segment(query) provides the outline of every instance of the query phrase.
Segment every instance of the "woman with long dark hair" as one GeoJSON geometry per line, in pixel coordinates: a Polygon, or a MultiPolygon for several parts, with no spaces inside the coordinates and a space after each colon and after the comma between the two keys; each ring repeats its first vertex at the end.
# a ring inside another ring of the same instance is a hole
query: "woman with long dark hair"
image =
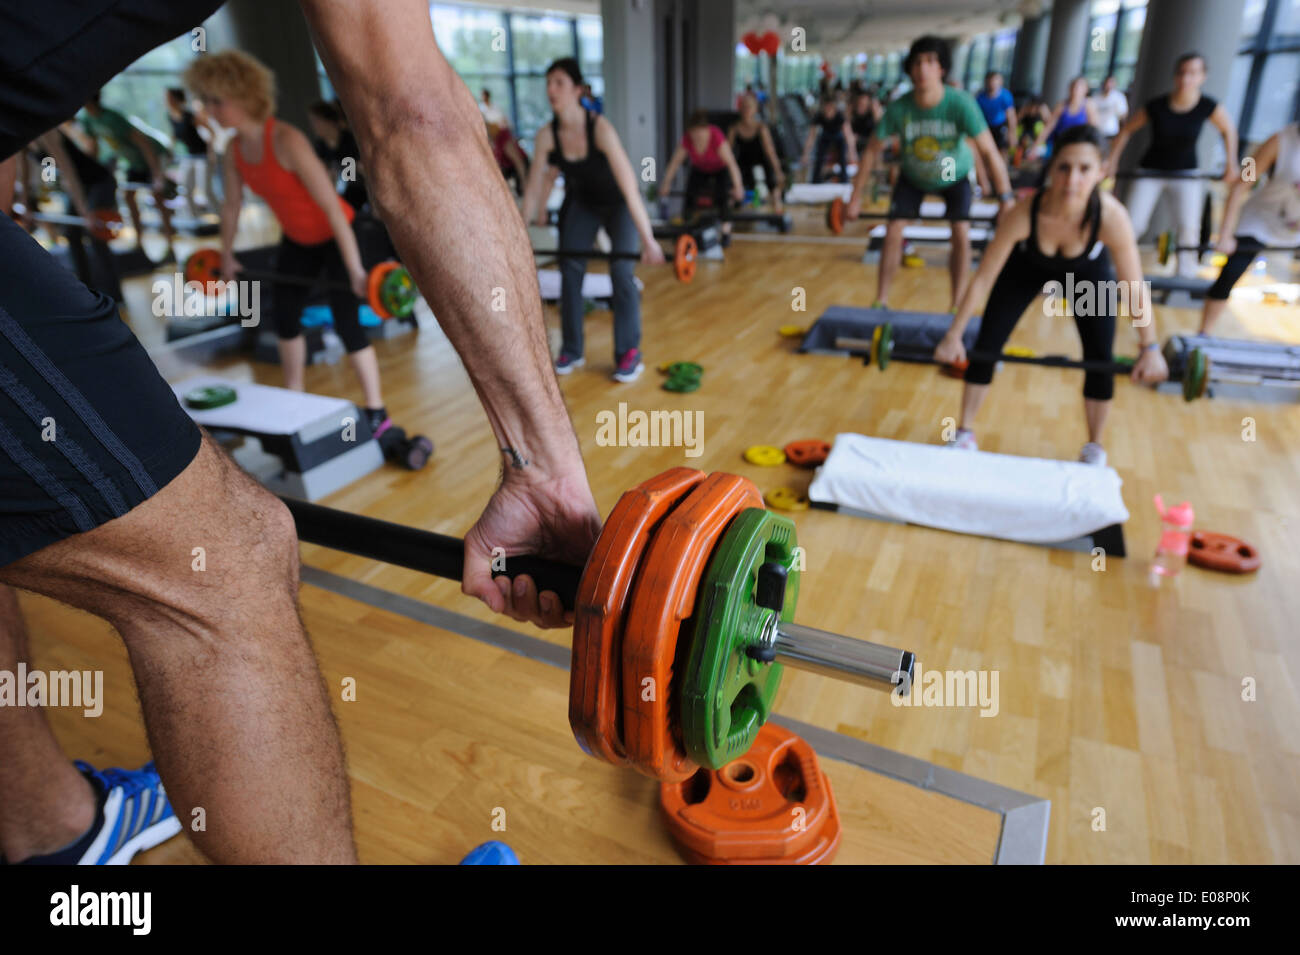
{"type": "MultiPolygon", "coordinates": [[[[1045,186],[1018,202],[1002,217],[975,276],[960,299],[950,328],[935,350],[934,359],[948,364],[966,360],[962,331],[983,302],[983,319],[972,351],[984,355],[998,354],[1023,314],[1049,284],[1076,297],[1068,303],[1081,340],[1084,361],[1110,362],[1117,318],[1110,306],[1118,299],[1125,300],[1143,349],[1131,375],[1135,382],[1159,382],[1169,375],[1159,347],[1136,241],[1127,212],[1118,200],[1098,189],[1103,176],[1103,137],[1092,125],[1070,127],[1057,138],[1045,186]]],[[[1103,466],[1107,458],[1101,442],[1113,392],[1113,374],[1089,371],[1084,377],[1083,394],[1088,436],[1078,460],[1103,466]]],[[[972,425],[992,381],[994,363],[972,359],[965,373],[960,429],[949,445],[966,451],[978,448],[972,425]]]]}
{"type": "MultiPolygon", "coordinates": [[[[638,181],[613,125],[606,118],[586,109],[581,102],[582,75],[576,59],[568,57],[554,61],[546,70],[546,92],[554,114],[550,123],[539,128],[523,203],[524,220],[545,224],[546,199],[557,176],[563,172],[565,195],[559,222],[559,247],[567,250],[592,250],[598,231],[603,225],[616,252],[635,252],[640,241],[642,263],[653,264],[665,261],[638,189],[638,181]]],[[[611,259],[610,264],[613,293],[615,364],[613,379],[624,383],[634,381],[642,373],[640,295],[635,280],[633,259],[611,259]]],[[[582,289],[587,260],[569,256],[561,261],[561,293],[562,347],[554,369],[562,376],[585,364],[582,289]]]]}

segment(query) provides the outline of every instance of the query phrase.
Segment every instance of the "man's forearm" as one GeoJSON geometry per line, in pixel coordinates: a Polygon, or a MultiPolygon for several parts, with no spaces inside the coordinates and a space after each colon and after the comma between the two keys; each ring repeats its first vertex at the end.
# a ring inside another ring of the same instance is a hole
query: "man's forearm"
{"type": "Polygon", "coordinates": [[[461,358],[502,448],[510,448],[512,461],[528,460],[539,477],[569,473],[582,466],[576,440],[555,378],[543,323],[535,262],[523,222],[492,157],[474,98],[437,49],[426,2],[362,0],[345,4],[301,0],[323,60],[358,139],[364,165],[370,171],[373,199],[403,260],[461,358]]]}
{"type": "Polygon", "coordinates": [[[1011,182],[1007,168],[1001,153],[995,146],[988,153],[986,161],[990,168],[990,174],[994,181],[995,187],[998,191],[998,196],[1003,197],[1012,193],[1011,182]]]}
{"type": "Polygon", "coordinates": [[[464,107],[435,116],[416,115],[394,123],[369,110],[347,104],[358,130],[378,209],[400,254],[463,362],[502,448],[509,448],[544,471],[569,468],[576,458],[576,439],[554,376],[542,317],[535,263],[524,225],[477,127],[482,120],[464,88],[464,107]],[[383,130],[383,149],[369,149],[383,130]]]}

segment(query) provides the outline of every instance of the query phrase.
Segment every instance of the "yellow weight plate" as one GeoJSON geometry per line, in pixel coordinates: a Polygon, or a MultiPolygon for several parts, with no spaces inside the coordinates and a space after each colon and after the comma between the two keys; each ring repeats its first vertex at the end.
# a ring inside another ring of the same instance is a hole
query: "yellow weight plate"
{"type": "Polygon", "coordinates": [[[804,336],[806,333],[806,328],[799,325],[788,324],[780,327],[778,331],[781,336],[791,338],[804,336]]]}
{"type": "Polygon", "coordinates": [[[805,494],[788,487],[779,487],[768,491],[765,495],[765,502],[772,508],[788,511],[801,511],[809,509],[810,503],[805,494]]]}
{"type": "Polygon", "coordinates": [[[782,449],[773,446],[755,445],[746,449],[744,453],[745,460],[752,464],[767,467],[774,467],[785,463],[786,457],[782,449]]]}
{"type": "Polygon", "coordinates": [[[903,266],[907,268],[920,268],[924,267],[925,263],[924,259],[917,255],[908,255],[903,258],[903,266]]]}

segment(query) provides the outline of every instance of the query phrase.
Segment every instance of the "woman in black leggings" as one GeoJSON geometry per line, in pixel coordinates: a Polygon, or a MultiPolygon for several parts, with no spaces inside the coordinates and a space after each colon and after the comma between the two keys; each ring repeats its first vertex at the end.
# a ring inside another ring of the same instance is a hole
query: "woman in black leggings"
{"type": "MultiPolygon", "coordinates": [[[[1159,350],[1149,297],[1132,228],[1125,208],[1110,195],[1101,193],[1103,139],[1094,126],[1075,126],[1060,135],[1048,168],[1046,186],[1015,205],[1003,218],[983,257],[979,270],[961,298],[950,329],[935,350],[934,359],[948,364],[966,359],[961,335],[980,302],[988,297],[974,351],[980,354],[998,354],[1022,315],[1049,283],[1056,283],[1047,301],[1060,315],[1063,295],[1072,295],[1071,310],[1082,344],[1084,361],[1111,361],[1116,319],[1113,303],[1126,303],[1143,348],[1132,375],[1134,382],[1158,382],[1168,377],[1168,369],[1159,350]]],[[[1113,390],[1113,374],[1090,372],[1085,375],[1083,390],[1088,437],[1078,460],[1104,466],[1106,457],[1101,440],[1113,390]]],[[[966,371],[960,429],[949,445],[961,449],[977,449],[972,425],[992,381],[994,366],[988,361],[972,361],[966,371]]]]}

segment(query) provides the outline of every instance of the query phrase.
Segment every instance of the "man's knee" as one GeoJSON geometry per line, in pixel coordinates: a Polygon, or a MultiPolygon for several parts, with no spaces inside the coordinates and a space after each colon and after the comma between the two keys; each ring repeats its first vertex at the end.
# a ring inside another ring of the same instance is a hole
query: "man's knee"
{"type": "Polygon", "coordinates": [[[173,481],[125,515],[89,531],[53,544],[2,570],[3,581],[50,596],[106,618],[123,631],[123,624],[145,622],[156,616],[187,619],[192,626],[209,629],[249,608],[296,602],[298,574],[297,538],[288,508],[239,469],[210,439],[205,438],[195,459],[173,481]]]}

